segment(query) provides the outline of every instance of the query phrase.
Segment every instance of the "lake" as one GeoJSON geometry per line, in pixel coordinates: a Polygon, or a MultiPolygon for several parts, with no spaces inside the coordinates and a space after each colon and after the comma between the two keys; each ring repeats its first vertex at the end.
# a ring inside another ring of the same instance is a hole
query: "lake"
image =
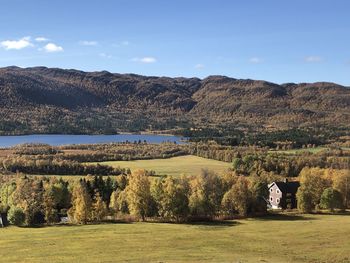
{"type": "Polygon", "coordinates": [[[2,148],[14,146],[19,144],[28,143],[43,143],[48,144],[54,146],[66,145],[71,144],[91,144],[102,143],[125,142],[127,141],[132,142],[141,140],[142,142],[145,140],[149,143],[176,142],[177,144],[181,144],[185,143],[180,140],[184,138],[182,137],[166,135],[133,134],[104,135],[51,135],[39,135],[35,134],[33,135],[7,136],[0,136],[0,147],[2,148]]]}

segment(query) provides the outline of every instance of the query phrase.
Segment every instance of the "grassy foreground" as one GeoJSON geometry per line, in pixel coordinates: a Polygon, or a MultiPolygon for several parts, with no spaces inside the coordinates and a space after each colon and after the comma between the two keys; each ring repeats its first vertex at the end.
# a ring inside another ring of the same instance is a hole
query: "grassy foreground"
{"type": "Polygon", "coordinates": [[[117,161],[99,162],[102,164],[113,166],[113,167],[130,168],[131,170],[138,169],[154,170],[157,175],[167,175],[178,176],[182,174],[189,175],[195,175],[200,173],[202,169],[206,169],[215,171],[221,173],[227,170],[232,164],[224,162],[188,155],[187,156],[173,157],[174,158],[164,159],[141,160],[131,161],[117,161]]]}
{"type": "Polygon", "coordinates": [[[127,223],[80,226],[58,226],[38,228],[23,228],[11,227],[0,230],[0,256],[1,262],[118,262],[122,261],[137,262],[260,262],[350,262],[350,216],[340,215],[309,215],[304,217],[298,216],[271,216],[266,218],[229,221],[221,223],[185,224],[145,223],[127,223]]]}

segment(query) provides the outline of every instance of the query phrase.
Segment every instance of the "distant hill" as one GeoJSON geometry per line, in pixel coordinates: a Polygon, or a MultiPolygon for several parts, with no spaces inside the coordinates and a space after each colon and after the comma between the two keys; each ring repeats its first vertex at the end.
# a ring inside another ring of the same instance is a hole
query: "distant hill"
{"type": "Polygon", "coordinates": [[[350,125],[350,88],[332,83],[308,83],[296,84],[292,83],[280,85],[265,81],[238,79],[221,76],[211,76],[205,79],[187,78],[149,77],[131,74],[114,74],[106,71],[98,72],[88,72],[42,67],[28,68],[9,67],[0,69],[0,134],[39,133],[111,133],[117,131],[135,131],[147,129],[170,129],[178,127],[204,127],[229,126],[256,130],[277,129],[326,125],[337,127],[350,125]]]}

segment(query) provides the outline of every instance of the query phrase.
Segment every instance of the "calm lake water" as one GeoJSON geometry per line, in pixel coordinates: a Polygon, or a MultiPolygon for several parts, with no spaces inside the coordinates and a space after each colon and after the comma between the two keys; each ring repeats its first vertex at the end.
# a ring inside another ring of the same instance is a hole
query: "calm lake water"
{"type": "Polygon", "coordinates": [[[65,145],[70,144],[88,144],[101,143],[124,142],[128,141],[132,142],[141,140],[142,142],[145,140],[149,143],[176,142],[177,144],[181,144],[185,142],[181,142],[182,137],[175,136],[159,135],[150,135],[122,134],[117,135],[32,135],[10,136],[0,136],[0,146],[1,148],[14,146],[19,144],[28,143],[42,143],[49,144],[53,146],[65,145]]]}

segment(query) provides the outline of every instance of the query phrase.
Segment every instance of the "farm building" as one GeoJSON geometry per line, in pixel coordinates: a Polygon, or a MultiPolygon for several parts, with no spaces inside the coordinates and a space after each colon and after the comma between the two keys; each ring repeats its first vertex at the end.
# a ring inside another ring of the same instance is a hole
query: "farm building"
{"type": "Polygon", "coordinates": [[[275,209],[292,209],[297,208],[297,203],[296,194],[300,184],[299,182],[289,182],[287,179],[283,182],[274,182],[268,185],[269,193],[269,202],[272,208],[275,209]]]}

